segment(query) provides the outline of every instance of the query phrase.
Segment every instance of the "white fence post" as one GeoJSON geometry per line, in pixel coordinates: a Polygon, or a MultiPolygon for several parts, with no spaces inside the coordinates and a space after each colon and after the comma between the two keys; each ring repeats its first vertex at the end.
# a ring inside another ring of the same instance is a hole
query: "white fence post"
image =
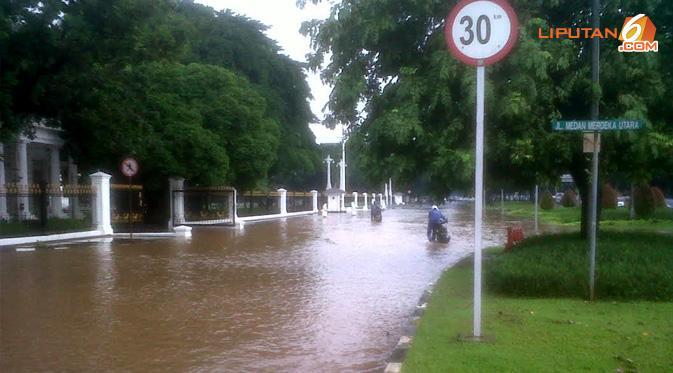
{"type": "Polygon", "coordinates": [[[354,203],[355,203],[354,207],[357,208],[359,207],[358,200],[358,192],[353,192],[352,195],[353,195],[354,203]]]}
{"type": "Polygon", "coordinates": [[[183,224],[185,222],[184,209],[184,178],[170,178],[169,180],[172,205],[173,211],[171,211],[171,215],[173,218],[174,224],[175,226],[183,224]],[[174,191],[181,191],[177,193],[174,191]]]}
{"type": "Polygon", "coordinates": [[[4,145],[0,142],[0,220],[9,219],[7,208],[7,204],[5,184],[6,183],[5,178],[4,155],[4,145]]]}
{"type": "Polygon", "coordinates": [[[100,233],[107,235],[111,235],[113,232],[111,225],[111,212],[110,189],[110,181],[111,175],[99,171],[90,175],[91,182],[93,187],[96,192],[95,196],[95,200],[93,204],[93,212],[92,216],[93,224],[100,233]]]}
{"type": "Polygon", "coordinates": [[[368,210],[368,195],[365,191],[363,194],[364,202],[363,210],[366,211],[368,210]]]}
{"type": "Polygon", "coordinates": [[[281,188],[277,190],[280,194],[279,196],[279,200],[280,214],[284,215],[287,214],[287,209],[286,205],[287,199],[287,190],[281,188]]]}
{"type": "Polygon", "coordinates": [[[385,202],[383,194],[379,193],[379,195],[380,207],[385,209],[386,207],[386,202],[385,202]]]}
{"type": "Polygon", "coordinates": [[[315,190],[311,190],[312,198],[313,213],[314,212],[318,212],[318,192],[315,190]]]}

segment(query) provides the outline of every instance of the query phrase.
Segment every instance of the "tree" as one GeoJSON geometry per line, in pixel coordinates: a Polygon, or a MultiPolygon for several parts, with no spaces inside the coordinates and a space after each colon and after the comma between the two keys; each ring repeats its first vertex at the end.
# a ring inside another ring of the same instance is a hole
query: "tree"
{"type": "Polygon", "coordinates": [[[96,76],[106,76],[102,81],[83,81],[83,85],[92,87],[92,93],[79,102],[79,109],[64,112],[63,123],[70,144],[85,144],[76,148],[79,158],[86,165],[103,164],[114,170],[119,158],[125,154],[134,154],[147,170],[144,174],[145,180],[159,188],[169,176],[179,175],[195,183],[208,185],[228,183],[241,188],[251,188],[257,180],[263,179],[275,159],[279,130],[276,122],[264,116],[265,103],[261,96],[255,93],[246,80],[218,66],[194,64],[186,65],[155,62],[124,69],[118,76],[114,71],[108,75],[103,70],[96,76]]]}
{"type": "Polygon", "coordinates": [[[308,123],[315,120],[307,100],[311,97],[310,90],[306,82],[303,65],[282,54],[276,42],[263,35],[267,27],[256,21],[234,15],[229,11],[215,12],[210,8],[187,1],[181,3],[178,10],[193,23],[194,31],[190,36],[191,54],[188,60],[222,66],[240,73],[248,78],[265,99],[267,103],[266,114],[280,123],[281,139],[278,149],[278,159],[271,169],[273,184],[294,188],[304,188],[307,184],[316,182],[316,176],[320,169],[320,156],[313,134],[308,127],[308,123]]]}
{"type": "MultiPolygon", "coordinates": [[[[391,170],[396,178],[410,183],[420,178],[428,181],[431,190],[440,195],[453,188],[468,188],[473,174],[474,69],[460,64],[448,52],[444,42],[443,22],[452,4],[427,0],[410,2],[345,0],[334,5],[329,19],[304,23],[303,32],[311,37],[314,51],[310,61],[314,69],[324,65],[322,77],[333,85],[329,106],[332,112],[326,123],[346,123],[362,145],[365,165],[391,170]],[[364,106],[364,116],[358,113],[358,106],[364,106]]],[[[617,168],[630,170],[634,175],[642,168],[670,175],[672,167],[665,168],[673,158],[672,106],[665,104],[673,92],[671,72],[664,62],[671,53],[623,54],[617,52],[617,41],[606,41],[601,48],[602,87],[591,86],[588,39],[545,40],[537,38],[538,28],[588,26],[591,13],[587,1],[558,2],[518,1],[514,3],[520,21],[519,43],[509,57],[488,69],[486,92],[486,186],[509,185],[529,186],[536,181],[554,180],[569,170],[579,188],[582,201],[589,201],[588,157],[581,152],[581,135],[551,132],[551,120],[562,118],[588,118],[590,97],[600,95],[602,117],[644,119],[649,131],[641,133],[608,134],[604,137],[601,167],[605,173],[617,168]],[[621,162],[633,154],[632,162],[621,162]]],[[[611,3],[604,6],[603,24],[621,26],[625,16],[642,12],[648,13],[661,28],[656,32],[661,45],[671,42],[673,19],[670,2],[652,0],[611,3]]],[[[588,204],[582,203],[582,232],[587,232],[588,204]]],[[[374,171],[372,178],[383,177],[374,171]]]]}
{"type": "Polygon", "coordinates": [[[302,65],[283,55],[276,43],[264,35],[265,26],[255,21],[188,1],[153,0],[89,1],[50,1],[24,0],[0,5],[0,61],[2,65],[0,90],[1,140],[12,138],[35,118],[66,128],[70,151],[85,171],[87,166],[114,170],[119,157],[131,152],[143,159],[146,182],[156,185],[165,184],[164,175],[180,175],[199,183],[230,182],[242,188],[265,186],[270,182],[303,186],[316,175],[319,156],[308,122],[313,119],[308,103],[310,96],[302,65]],[[99,146],[99,139],[105,139],[110,143],[99,146]],[[180,140],[181,133],[192,136],[180,140]]]}

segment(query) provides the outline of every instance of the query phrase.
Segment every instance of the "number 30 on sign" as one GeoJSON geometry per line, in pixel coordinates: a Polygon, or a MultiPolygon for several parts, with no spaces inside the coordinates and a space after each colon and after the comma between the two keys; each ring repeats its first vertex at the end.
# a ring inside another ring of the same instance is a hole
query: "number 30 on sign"
{"type": "Polygon", "coordinates": [[[455,6],[447,18],[445,28],[446,42],[453,55],[466,64],[475,65],[490,65],[502,59],[510,52],[516,41],[517,37],[518,23],[516,15],[510,5],[505,0],[463,0],[455,6]]]}

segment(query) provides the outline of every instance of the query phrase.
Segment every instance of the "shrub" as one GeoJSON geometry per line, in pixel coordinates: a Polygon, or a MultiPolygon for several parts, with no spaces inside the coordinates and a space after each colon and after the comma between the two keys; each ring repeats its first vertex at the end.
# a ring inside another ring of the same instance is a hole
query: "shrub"
{"type": "Polygon", "coordinates": [[[607,184],[603,184],[601,192],[601,204],[602,208],[608,209],[617,207],[617,199],[618,195],[614,188],[611,187],[611,185],[606,183],[607,184]]]}
{"type": "Polygon", "coordinates": [[[561,201],[562,206],[567,207],[575,207],[576,205],[577,200],[577,196],[575,192],[573,190],[569,189],[565,191],[561,201]]]}
{"type": "Polygon", "coordinates": [[[549,210],[554,208],[554,201],[553,197],[550,192],[547,191],[542,194],[542,197],[540,201],[540,207],[544,210],[549,210]]]}
{"type": "Polygon", "coordinates": [[[646,218],[650,217],[653,213],[655,209],[655,202],[653,193],[651,188],[645,183],[641,183],[635,188],[634,193],[634,209],[637,217],[642,218],[646,218]]]}
{"type": "Polygon", "coordinates": [[[667,207],[665,197],[661,189],[657,187],[651,187],[651,190],[653,195],[655,208],[663,208],[667,207]]]}
{"type": "MultiPolygon", "coordinates": [[[[485,274],[485,283],[491,290],[506,295],[534,297],[586,297],[588,293],[588,273],[589,262],[586,252],[586,241],[577,234],[562,234],[531,237],[525,240],[510,253],[502,254],[487,263],[485,274]]],[[[600,248],[597,253],[596,294],[598,298],[634,300],[639,299],[673,302],[673,271],[669,271],[673,264],[673,237],[665,234],[637,233],[601,233],[600,248]]]]}

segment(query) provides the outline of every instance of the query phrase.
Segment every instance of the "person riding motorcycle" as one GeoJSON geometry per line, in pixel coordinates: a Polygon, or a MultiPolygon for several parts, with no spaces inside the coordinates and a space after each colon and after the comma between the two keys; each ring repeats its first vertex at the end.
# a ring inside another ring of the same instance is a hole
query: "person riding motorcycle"
{"type": "Polygon", "coordinates": [[[428,220],[427,235],[429,241],[433,241],[440,240],[440,230],[442,229],[442,225],[448,222],[446,218],[438,208],[437,205],[433,205],[428,215],[428,220]]]}
{"type": "Polygon", "coordinates": [[[373,201],[371,209],[371,221],[376,222],[381,222],[382,220],[382,212],[381,208],[376,201],[373,201]]]}

